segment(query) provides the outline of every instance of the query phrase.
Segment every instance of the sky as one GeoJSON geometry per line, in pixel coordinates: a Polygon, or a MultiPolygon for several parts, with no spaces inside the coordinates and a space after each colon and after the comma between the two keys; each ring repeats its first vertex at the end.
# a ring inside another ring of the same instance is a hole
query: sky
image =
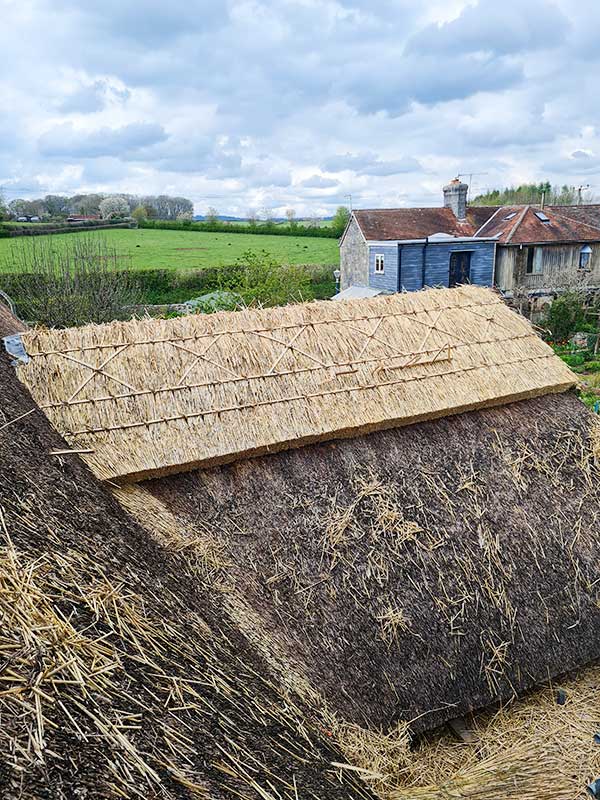
{"type": "Polygon", "coordinates": [[[326,215],[343,203],[359,208],[439,205],[442,186],[458,174],[472,176],[471,193],[527,181],[589,186],[600,197],[600,104],[597,99],[600,74],[600,2],[596,0],[255,0],[146,0],[136,3],[113,0],[85,3],[68,0],[0,0],[0,51],[3,68],[0,84],[0,186],[6,199],[83,192],[183,195],[190,198],[199,214],[212,207],[223,213],[245,216],[250,211],[281,213],[291,207],[300,215],[326,215]]]}

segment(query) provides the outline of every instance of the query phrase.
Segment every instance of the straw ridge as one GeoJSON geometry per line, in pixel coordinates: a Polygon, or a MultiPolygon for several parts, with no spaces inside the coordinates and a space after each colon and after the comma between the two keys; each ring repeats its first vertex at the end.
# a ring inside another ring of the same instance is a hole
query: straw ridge
{"type": "Polygon", "coordinates": [[[19,367],[19,376],[71,446],[90,451],[84,458],[99,478],[125,481],[223,463],[252,455],[414,422],[552,392],[565,391],[576,378],[536,335],[527,321],[510,311],[493,292],[475,286],[335,304],[320,302],[264,310],[192,316],[185,319],[120,323],[61,331],[35,331],[24,337],[32,361],[19,367]]]}

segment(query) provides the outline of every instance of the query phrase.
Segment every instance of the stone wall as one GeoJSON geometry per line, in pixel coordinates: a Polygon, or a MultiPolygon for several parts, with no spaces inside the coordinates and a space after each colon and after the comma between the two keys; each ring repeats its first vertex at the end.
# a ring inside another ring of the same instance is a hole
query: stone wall
{"type": "Polygon", "coordinates": [[[340,267],[341,273],[340,286],[342,290],[354,285],[359,286],[369,286],[369,273],[368,269],[369,255],[368,248],[363,238],[356,220],[352,218],[347,230],[340,249],[340,267]]]}

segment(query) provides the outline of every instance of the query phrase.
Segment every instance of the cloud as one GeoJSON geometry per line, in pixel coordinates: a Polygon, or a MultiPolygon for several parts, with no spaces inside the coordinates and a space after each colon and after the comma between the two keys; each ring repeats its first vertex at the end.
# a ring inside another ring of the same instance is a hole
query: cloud
{"type": "Polygon", "coordinates": [[[58,105],[59,111],[67,114],[74,113],[94,113],[102,110],[111,99],[122,102],[130,98],[130,92],[126,89],[119,89],[110,85],[106,80],[99,79],[89,84],[82,85],[64,97],[58,105]]]}
{"type": "Polygon", "coordinates": [[[375,153],[368,153],[356,154],[347,153],[343,155],[333,155],[321,164],[323,171],[330,172],[352,171],[359,175],[386,176],[421,171],[422,167],[419,161],[411,156],[393,160],[381,160],[375,153]]]}
{"type": "Polygon", "coordinates": [[[140,122],[131,124],[118,128],[103,128],[93,131],[84,131],[76,129],[70,122],[57,126],[41,136],[38,141],[39,152],[45,157],[92,158],[106,156],[130,157],[145,148],[167,139],[167,135],[163,127],[155,123],[140,122]]]}
{"type": "Polygon", "coordinates": [[[3,5],[0,51],[11,68],[0,83],[1,129],[0,182],[45,192],[100,189],[143,193],[168,192],[190,196],[200,208],[207,198],[218,196],[221,210],[242,213],[249,207],[295,207],[299,214],[331,211],[351,191],[355,205],[439,204],[441,186],[457,172],[485,173],[476,189],[534,180],[600,182],[600,116],[596,101],[600,8],[596,0],[429,0],[228,0],[220,4],[148,0],[143,9],[115,0],[86,4],[58,0],[11,1],[3,5]]]}
{"type": "Polygon", "coordinates": [[[339,186],[339,181],[316,174],[300,182],[300,185],[305,188],[310,189],[327,189],[339,186]]]}
{"type": "Polygon", "coordinates": [[[522,3],[500,3],[496,0],[480,0],[474,5],[468,5],[456,19],[440,24],[432,23],[409,38],[405,52],[422,55],[434,52],[440,57],[449,59],[449,65],[466,53],[491,53],[497,55],[509,55],[551,48],[563,42],[570,27],[569,20],[551,0],[528,0],[522,3]]]}

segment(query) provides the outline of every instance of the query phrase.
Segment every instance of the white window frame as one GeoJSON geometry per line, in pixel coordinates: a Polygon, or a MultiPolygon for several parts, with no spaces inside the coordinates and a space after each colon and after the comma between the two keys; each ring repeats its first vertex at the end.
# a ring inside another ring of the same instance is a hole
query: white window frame
{"type": "Polygon", "coordinates": [[[379,275],[385,274],[385,254],[380,253],[376,253],[374,260],[374,274],[379,275]]]}
{"type": "Polygon", "coordinates": [[[588,245],[585,245],[580,248],[579,254],[578,269],[584,271],[591,271],[591,266],[592,255],[593,253],[592,248],[588,245]]]}

